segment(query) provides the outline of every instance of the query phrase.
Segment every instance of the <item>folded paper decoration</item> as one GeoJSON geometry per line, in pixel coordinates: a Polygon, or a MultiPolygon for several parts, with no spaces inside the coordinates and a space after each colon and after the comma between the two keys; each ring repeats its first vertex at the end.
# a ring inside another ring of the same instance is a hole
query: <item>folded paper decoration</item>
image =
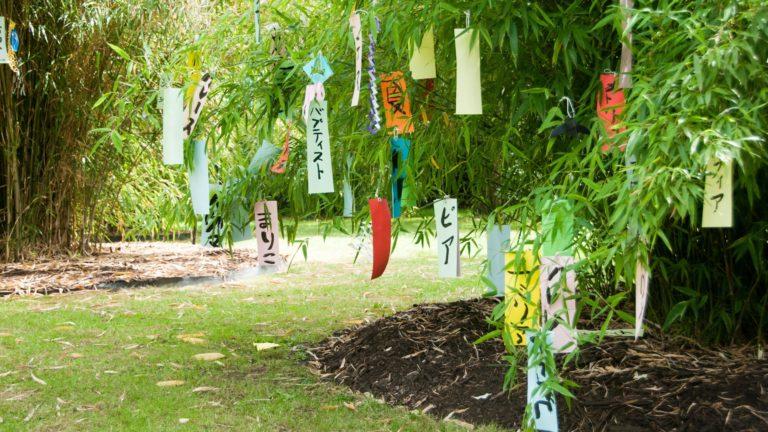
{"type": "MultiPolygon", "coordinates": [[[[534,332],[527,332],[526,337],[528,339],[527,350],[527,403],[533,409],[531,413],[536,432],[558,432],[558,426],[557,411],[555,394],[550,390],[546,390],[542,388],[544,383],[550,378],[546,368],[546,354],[544,350],[545,344],[539,344],[537,340],[541,335],[534,332]]],[[[552,345],[552,336],[548,332],[546,335],[546,345],[552,345]]]]}
{"type": "Polygon", "coordinates": [[[540,293],[539,284],[539,266],[538,259],[531,250],[525,250],[519,257],[517,252],[507,253],[506,276],[506,288],[505,295],[507,306],[505,313],[505,325],[511,337],[511,342],[516,345],[526,345],[525,329],[539,328],[540,293]]]}
{"type": "Polygon", "coordinates": [[[372,232],[373,254],[372,280],[381,276],[384,272],[387,266],[389,260],[391,244],[391,217],[387,201],[381,198],[373,198],[369,200],[369,208],[371,216],[372,232]]]}
{"type": "Polygon", "coordinates": [[[18,75],[20,72],[18,62],[17,53],[20,47],[20,42],[17,29],[16,31],[16,23],[10,20],[8,27],[8,48],[7,46],[8,62],[9,66],[14,73],[18,75]]]}
{"type": "Polygon", "coordinates": [[[191,101],[186,111],[186,119],[183,136],[186,140],[191,135],[207,100],[211,85],[212,79],[210,74],[206,74],[202,76],[196,88],[191,101]]]}
{"type": "Polygon", "coordinates": [[[344,202],[343,217],[353,217],[355,211],[354,200],[354,193],[350,181],[350,175],[354,159],[353,155],[348,155],[346,162],[346,169],[344,174],[343,189],[343,198],[344,202]]]}
{"type": "Polygon", "coordinates": [[[256,234],[258,253],[258,262],[260,266],[277,266],[282,265],[283,261],[280,255],[280,243],[278,213],[276,201],[260,201],[255,204],[255,212],[256,234]]]}
{"type": "Polygon", "coordinates": [[[488,278],[495,288],[496,292],[496,296],[503,297],[505,294],[505,255],[510,247],[510,239],[511,229],[509,225],[491,225],[487,231],[487,249],[488,271],[488,278]]]}
{"type": "Polygon", "coordinates": [[[558,255],[569,256],[573,256],[573,244],[574,218],[572,204],[568,201],[563,199],[559,199],[545,204],[545,210],[542,219],[542,235],[541,256],[553,256],[558,255]]]}
{"type": "Polygon", "coordinates": [[[733,164],[732,160],[724,161],[717,159],[711,159],[708,164],[705,177],[705,185],[702,218],[702,228],[729,228],[733,226],[733,164]]]}
{"type": "Polygon", "coordinates": [[[642,261],[638,259],[636,266],[635,277],[636,299],[635,298],[636,308],[635,335],[635,340],[636,340],[643,335],[643,323],[649,289],[650,275],[650,271],[643,265],[642,261]]]}
{"type": "Polygon", "coordinates": [[[407,92],[406,83],[402,71],[397,71],[390,74],[381,74],[381,87],[386,124],[387,130],[394,134],[403,133],[412,133],[414,130],[412,119],[410,99],[407,92]]]}
{"type": "MultiPolygon", "coordinates": [[[[632,32],[628,32],[626,35],[626,41],[622,42],[621,58],[620,63],[620,74],[618,87],[624,89],[632,87],[632,80],[631,76],[633,64],[632,45],[632,32]]],[[[630,11],[633,7],[634,0],[619,0],[624,16],[622,20],[622,29],[626,34],[631,16],[630,11]]]]}
{"type": "Polygon", "coordinates": [[[460,253],[458,219],[458,207],[456,199],[446,198],[435,202],[434,206],[436,223],[437,227],[436,232],[436,241],[438,249],[438,277],[460,277],[460,253]]]}
{"type": "Polygon", "coordinates": [[[314,84],[324,83],[329,78],[333,75],[333,72],[326,57],[321,53],[320,53],[307,63],[303,68],[303,70],[314,84]]]}
{"type": "MultiPolygon", "coordinates": [[[[600,76],[601,87],[597,99],[597,113],[605,128],[608,138],[614,137],[617,132],[622,132],[624,128],[620,127],[621,115],[624,109],[625,101],[623,90],[617,87],[616,82],[616,73],[602,73],[600,76]]],[[[608,151],[612,147],[610,143],[604,143],[601,147],[601,151],[608,151]]]]}
{"type": "Polygon", "coordinates": [[[0,64],[7,64],[9,61],[7,41],[8,40],[6,32],[6,21],[5,17],[0,16],[0,64]]]}
{"type": "Polygon", "coordinates": [[[480,53],[480,43],[479,34],[476,30],[466,29],[454,29],[457,67],[456,84],[456,115],[477,115],[482,114],[482,101],[480,53]]]}
{"type": "Polygon", "coordinates": [[[377,16],[375,17],[376,31],[370,31],[369,34],[368,66],[369,84],[368,82],[370,106],[368,131],[374,135],[378,133],[381,128],[378,100],[376,80],[375,49],[376,34],[380,29],[380,22],[377,16]]]}
{"type": "Polygon", "coordinates": [[[423,36],[420,46],[415,47],[409,65],[413,80],[430,79],[436,78],[435,52],[434,37],[433,30],[430,28],[423,36]]]}
{"type": "Polygon", "coordinates": [[[402,195],[407,174],[406,166],[410,151],[411,141],[401,137],[396,137],[391,139],[391,151],[392,171],[391,175],[392,203],[392,218],[399,218],[401,214],[401,203],[402,195]]]}
{"type": "Polygon", "coordinates": [[[272,173],[281,174],[285,173],[286,168],[290,153],[290,131],[289,126],[290,125],[286,124],[286,129],[283,147],[282,151],[279,157],[272,166],[271,169],[272,173]]]}
{"type": "Polygon", "coordinates": [[[351,106],[356,107],[359,103],[362,69],[362,34],[361,17],[355,10],[350,17],[349,21],[355,48],[355,76],[354,87],[351,106]]]}
{"type": "Polygon", "coordinates": [[[544,321],[554,321],[548,328],[552,337],[552,347],[557,352],[571,352],[576,348],[575,325],[576,302],[574,297],[576,292],[576,273],[572,267],[575,261],[572,256],[545,256],[541,258],[540,279],[541,301],[544,321]]]}
{"type": "Polygon", "coordinates": [[[183,126],[184,118],[183,97],[182,90],[178,88],[167,88],[163,90],[163,160],[166,165],[178,165],[183,163],[183,147],[184,135],[183,126]]]}
{"type": "Polygon", "coordinates": [[[188,172],[190,192],[195,215],[207,215],[209,212],[209,195],[210,197],[209,186],[208,159],[206,153],[206,144],[205,140],[196,140],[194,143],[194,153],[193,166],[188,172]]]}
{"type": "Polygon", "coordinates": [[[334,192],[333,176],[330,149],[330,140],[328,128],[328,124],[327,101],[319,101],[315,100],[311,102],[307,122],[307,163],[308,189],[310,194],[330,193],[334,192]]]}

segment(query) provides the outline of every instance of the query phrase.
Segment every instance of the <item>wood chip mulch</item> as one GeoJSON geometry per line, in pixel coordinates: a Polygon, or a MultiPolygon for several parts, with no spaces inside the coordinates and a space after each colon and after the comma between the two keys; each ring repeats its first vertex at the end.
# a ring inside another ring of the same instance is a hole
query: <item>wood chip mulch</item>
{"type": "MultiPolygon", "coordinates": [[[[442,304],[425,304],[374,322],[339,332],[310,350],[310,364],[323,378],[347,385],[358,392],[368,392],[388,403],[474,424],[494,424],[514,430],[519,427],[525,407],[525,372],[518,371],[518,384],[509,392],[502,392],[503,377],[507,367],[502,357],[505,353],[500,340],[475,345],[471,343],[489,330],[486,321],[495,303],[491,298],[442,304]]],[[[636,343],[630,338],[607,338],[598,345],[583,346],[578,361],[565,369],[564,376],[578,384],[570,409],[562,398],[558,398],[560,431],[768,431],[768,360],[757,360],[755,347],[749,345],[712,350],[681,339],[650,334],[636,343]]]]}
{"type": "Polygon", "coordinates": [[[227,250],[208,248],[183,243],[147,242],[143,243],[115,243],[102,245],[99,251],[85,256],[70,257],[64,256],[45,258],[18,263],[0,264],[0,296],[15,294],[49,294],[91,289],[110,289],[144,285],[153,285],[222,278],[234,272],[256,266],[256,250],[235,249],[231,256],[227,250]]]}

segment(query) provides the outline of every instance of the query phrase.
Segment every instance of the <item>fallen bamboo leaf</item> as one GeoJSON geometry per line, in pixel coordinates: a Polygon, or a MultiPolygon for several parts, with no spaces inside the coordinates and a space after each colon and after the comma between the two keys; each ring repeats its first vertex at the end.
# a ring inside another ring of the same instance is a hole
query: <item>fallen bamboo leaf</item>
{"type": "Polygon", "coordinates": [[[181,380],[168,380],[166,381],[160,381],[155,384],[159,387],[173,387],[180,386],[185,384],[185,381],[181,380]]]}
{"type": "Polygon", "coordinates": [[[214,392],[220,390],[220,389],[216,387],[202,386],[201,387],[197,387],[192,390],[193,393],[210,392],[214,392]]]}
{"type": "Polygon", "coordinates": [[[225,357],[225,355],[220,353],[214,352],[210,353],[204,353],[193,355],[194,360],[209,361],[213,361],[221,359],[225,357]]]}
{"type": "Polygon", "coordinates": [[[47,383],[43,380],[34,375],[34,373],[29,373],[31,374],[31,378],[37,383],[41,385],[47,385],[47,383]]]}
{"type": "Polygon", "coordinates": [[[280,346],[279,344],[273,343],[254,343],[255,348],[256,346],[257,351],[260,351],[272,349],[280,346]]]}
{"type": "Polygon", "coordinates": [[[357,411],[355,404],[346,402],[344,402],[343,405],[347,408],[352,411],[357,411]]]}
{"type": "Polygon", "coordinates": [[[69,357],[74,359],[78,359],[83,357],[83,354],[74,352],[69,354],[69,357]]]}

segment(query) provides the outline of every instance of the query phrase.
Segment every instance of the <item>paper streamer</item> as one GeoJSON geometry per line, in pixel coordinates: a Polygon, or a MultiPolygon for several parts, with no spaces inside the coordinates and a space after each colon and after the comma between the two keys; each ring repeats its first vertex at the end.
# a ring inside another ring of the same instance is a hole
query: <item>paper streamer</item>
{"type": "Polygon", "coordinates": [[[438,277],[460,277],[460,253],[458,219],[458,207],[456,199],[447,198],[435,202],[434,206],[436,223],[437,227],[436,232],[436,241],[438,249],[438,277]]]}
{"type": "Polygon", "coordinates": [[[505,294],[505,255],[510,247],[510,239],[511,229],[509,225],[491,225],[487,231],[487,244],[488,278],[496,289],[496,296],[503,297],[505,294]]]}
{"type": "Polygon", "coordinates": [[[541,258],[540,278],[541,300],[543,316],[546,321],[554,320],[553,325],[549,327],[552,339],[552,346],[555,351],[567,353],[574,351],[576,347],[575,328],[575,321],[576,303],[574,298],[576,291],[577,283],[575,271],[572,267],[575,261],[572,256],[546,256],[541,258]]]}
{"type": "Polygon", "coordinates": [[[704,198],[702,216],[702,228],[731,228],[733,225],[733,164],[732,160],[724,161],[717,159],[712,159],[708,162],[705,178],[705,183],[704,198]]]}
{"type": "Polygon", "coordinates": [[[482,92],[481,85],[480,40],[479,35],[476,30],[466,29],[454,29],[457,67],[456,84],[456,115],[477,115],[482,114],[482,92]]]}
{"type": "Polygon", "coordinates": [[[260,19],[260,0],[254,0],[254,14],[255,34],[255,38],[256,44],[261,44],[260,19]]]}
{"type": "Polygon", "coordinates": [[[209,187],[208,159],[206,153],[206,144],[205,140],[196,140],[194,143],[194,166],[188,171],[190,192],[195,215],[207,215],[209,212],[209,198],[210,194],[209,187]]]}
{"type": "Polygon", "coordinates": [[[277,266],[282,264],[283,260],[279,254],[280,250],[280,243],[278,213],[276,201],[260,201],[255,203],[255,212],[256,234],[258,254],[258,264],[261,266],[277,266]]]}
{"type": "Polygon", "coordinates": [[[6,32],[6,21],[5,17],[0,16],[0,64],[5,64],[9,63],[7,40],[8,40],[6,32]]]}
{"type": "Polygon", "coordinates": [[[278,154],[280,150],[266,139],[263,139],[261,145],[252,159],[248,167],[248,172],[253,175],[262,170],[264,166],[268,165],[271,160],[278,154]]]}
{"type": "MultiPolygon", "coordinates": [[[[597,112],[598,116],[602,122],[609,138],[615,137],[617,131],[621,132],[625,129],[619,126],[620,122],[620,117],[624,109],[625,101],[623,90],[616,86],[616,73],[602,73],[600,76],[601,88],[597,98],[597,112]]],[[[607,151],[611,149],[612,145],[608,142],[601,146],[601,151],[607,151]]]]}
{"type": "Polygon", "coordinates": [[[420,46],[414,48],[413,54],[410,60],[409,67],[413,80],[432,79],[436,78],[435,49],[434,34],[431,28],[423,35],[420,46]]]}
{"type": "Polygon", "coordinates": [[[384,272],[387,266],[389,260],[391,244],[391,216],[387,201],[381,198],[373,198],[369,200],[369,206],[372,224],[373,263],[371,280],[375,279],[381,276],[384,272]]]}
{"type": "Polygon", "coordinates": [[[163,90],[163,160],[166,165],[177,165],[183,163],[183,143],[184,139],[183,130],[184,118],[183,97],[182,90],[178,88],[167,88],[163,90]]]}
{"type": "Polygon", "coordinates": [[[411,133],[415,130],[412,121],[411,105],[407,90],[406,83],[402,71],[396,71],[390,74],[381,74],[381,87],[386,124],[387,130],[394,134],[403,133],[411,133]]]}
{"type": "Polygon", "coordinates": [[[567,200],[559,199],[545,206],[546,210],[542,219],[542,237],[541,256],[553,256],[558,255],[573,256],[573,244],[574,218],[572,205],[567,200]]]}
{"type": "MultiPolygon", "coordinates": [[[[632,33],[630,32],[626,34],[626,41],[622,43],[620,66],[619,88],[625,89],[632,87],[632,81],[631,74],[633,65],[632,44],[632,33]]],[[[622,30],[626,33],[631,17],[629,10],[633,8],[634,0],[619,0],[624,16],[622,23],[622,30]]]]}
{"type": "Polygon", "coordinates": [[[196,125],[202,110],[207,100],[211,85],[212,79],[210,75],[206,73],[201,79],[193,95],[192,100],[186,111],[186,121],[183,129],[184,133],[183,135],[184,139],[189,138],[193,131],[196,125]]]}
{"type": "Polygon", "coordinates": [[[379,110],[377,88],[376,82],[375,51],[375,42],[376,34],[380,29],[380,21],[376,16],[375,20],[376,26],[376,32],[369,32],[369,44],[368,61],[369,65],[368,69],[369,81],[369,98],[371,107],[369,113],[369,122],[368,131],[372,134],[377,134],[381,128],[379,110]]]}
{"type": "Polygon", "coordinates": [[[344,203],[343,216],[348,218],[353,216],[355,212],[354,199],[354,193],[350,181],[350,175],[354,159],[353,155],[348,155],[346,162],[346,169],[344,177],[343,188],[343,195],[344,203]]]}
{"type": "Polygon", "coordinates": [[[401,203],[402,195],[407,174],[406,166],[410,151],[411,141],[401,137],[396,137],[391,139],[391,157],[392,165],[391,182],[392,204],[392,214],[393,218],[399,218],[401,214],[401,203]]]}
{"type": "Polygon", "coordinates": [[[359,105],[362,69],[362,36],[361,17],[355,10],[350,17],[349,22],[352,32],[355,49],[355,76],[354,87],[351,106],[355,107],[359,105]]]}
{"type": "Polygon", "coordinates": [[[531,250],[524,250],[519,264],[516,262],[517,252],[507,253],[505,298],[506,297],[507,307],[505,313],[505,323],[514,345],[525,345],[527,340],[525,333],[526,329],[538,328],[538,312],[540,308],[540,297],[538,260],[531,250]]]}
{"type": "Polygon", "coordinates": [[[285,173],[286,168],[290,153],[290,132],[289,125],[286,125],[286,130],[284,142],[282,151],[279,157],[276,162],[272,165],[271,169],[272,173],[281,174],[285,173]]]}
{"type": "Polygon", "coordinates": [[[310,194],[330,193],[334,192],[333,176],[330,149],[330,139],[328,129],[327,101],[320,102],[315,100],[310,105],[309,115],[307,123],[307,165],[308,189],[310,194]]]}
{"type": "MultiPolygon", "coordinates": [[[[541,336],[533,332],[527,332],[526,338],[528,339],[527,350],[528,357],[527,366],[527,401],[532,409],[532,418],[536,432],[558,432],[557,408],[555,395],[550,391],[545,391],[541,386],[550,378],[546,369],[545,354],[542,346],[536,347],[536,338],[541,336]]],[[[546,339],[547,345],[552,345],[552,336],[547,332],[546,339]]]]}
{"type": "Polygon", "coordinates": [[[636,340],[643,335],[643,322],[646,308],[649,289],[650,276],[650,272],[639,259],[636,264],[635,279],[636,297],[635,302],[636,306],[635,337],[636,340]]]}

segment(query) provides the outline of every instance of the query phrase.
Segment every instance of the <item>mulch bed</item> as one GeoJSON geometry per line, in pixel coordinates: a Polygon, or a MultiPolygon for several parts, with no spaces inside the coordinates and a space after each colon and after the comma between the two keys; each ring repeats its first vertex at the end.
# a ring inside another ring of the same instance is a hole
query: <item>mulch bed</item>
{"type": "Polygon", "coordinates": [[[222,279],[234,272],[256,266],[256,250],[235,249],[231,256],[227,250],[208,248],[182,243],[155,242],[151,243],[119,243],[105,244],[96,252],[84,256],[72,257],[64,256],[45,258],[18,263],[0,264],[0,296],[15,294],[48,294],[90,289],[113,289],[144,285],[154,285],[193,281],[222,279]]]}
{"type": "MultiPolygon", "coordinates": [[[[496,300],[484,299],[441,304],[425,304],[377,321],[337,333],[310,350],[311,364],[324,378],[346,385],[357,391],[370,393],[392,405],[403,405],[443,418],[447,417],[475,424],[494,424],[513,429],[518,428],[525,408],[525,372],[521,369],[518,374],[518,384],[509,393],[501,391],[506,367],[503,343],[492,341],[476,345],[471,343],[489,330],[486,321],[496,300]]],[[[768,360],[757,360],[754,345],[712,351],[681,339],[664,338],[652,333],[637,342],[630,338],[607,338],[598,345],[583,346],[578,361],[565,369],[564,376],[578,384],[571,409],[558,397],[561,431],[768,431],[768,360]]]]}

